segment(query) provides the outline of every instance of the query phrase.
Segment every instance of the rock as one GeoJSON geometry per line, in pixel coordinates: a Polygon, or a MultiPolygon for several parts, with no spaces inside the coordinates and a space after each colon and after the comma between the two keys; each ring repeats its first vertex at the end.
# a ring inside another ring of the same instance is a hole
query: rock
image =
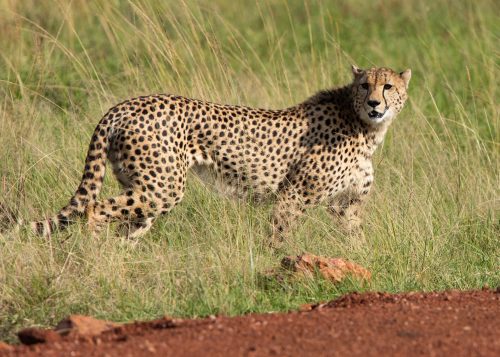
{"type": "Polygon", "coordinates": [[[119,326],[119,324],[108,321],[103,320],[99,320],[91,317],[80,315],[71,315],[59,322],[55,329],[56,332],[62,335],[69,335],[67,334],[77,335],[85,337],[90,337],[98,335],[105,331],[110,330],[119,326]]]}
{"type": "Polygon", "coordinates": [[[335,283],[341,282],[343,280],[349,275],[364,280],[369,280],[371,277],[371,273],[366,269],[359,265],[340,258],[331,258],[318,256],[305,253],[296,257],[288,256],[282,259],[282,266],[286,269],[311,275],[314,271],[319,271],[325,279],[329,280],[335,283]]]}
{"type": "Polygon", "coordinates": [[[27,345],[31,345],[40,343],[53,342],[61,339],[61,336],[56,332],[52,330],[36,328],[28,328],[21,330],[17,333],[18,337],[22,344],[27,345]]]}

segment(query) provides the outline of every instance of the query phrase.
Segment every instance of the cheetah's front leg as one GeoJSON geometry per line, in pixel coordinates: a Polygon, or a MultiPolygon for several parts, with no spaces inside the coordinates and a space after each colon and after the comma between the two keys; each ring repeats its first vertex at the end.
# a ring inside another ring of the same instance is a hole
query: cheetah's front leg
{"type": "Polygon", "coordinates": [[[339,221],[344,229],[349,232],[354,232],[360,229],[362,222],[361,213],[367,197],[371,183],[371,181],[363,184],[361,190],[356,186],[331,198],[328,205],[328,212],[333,216],[336,221],[339,221]]]}
{"type": "Polygon", "coordinates": [[[358,230],[360,228],[362,221],[360,214],[362,203],[359,197],[354,197],[351,196],[334,199],[328,206],[328,211],[333,217],[336,221],[340,222],[342,226],[346,231],[350,232],[358,230]]]}
{"type": "Polygon", "coordinates": [[[272,221],[272,235],[270,245],[274,247],[279,247],[284,240],[288,239],[291,230],[296,226],[298,220],[304,211],[304,208],[300,201],[297,200],[290,197],[283,196],[278,199],[273,210],[272,221]]]}

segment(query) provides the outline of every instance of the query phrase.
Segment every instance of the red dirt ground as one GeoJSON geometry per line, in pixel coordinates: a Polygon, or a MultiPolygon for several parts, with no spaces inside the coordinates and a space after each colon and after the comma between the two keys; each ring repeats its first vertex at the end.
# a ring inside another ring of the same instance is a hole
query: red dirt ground
{"type": "Polygon", "coordinates": [[[35,337],[48,342],[30,345],[0,346],[1,356],[127,356],[155,355],[168,356],[360,356],[500,356],[500,287],[496,291],[490,290],[463,292],[454,291],[438,293],[413,293],[392,295],[384,293],[350,294],[329,303],[303,307],[303,312],[254,314],[237,317],[216,317],[192,320],[164,319],[118,326],[92,337],[86,337],[73,333],[64,336],[52,330],[42,330],[32,329],[24,332],[23,340],[35,337]]]}

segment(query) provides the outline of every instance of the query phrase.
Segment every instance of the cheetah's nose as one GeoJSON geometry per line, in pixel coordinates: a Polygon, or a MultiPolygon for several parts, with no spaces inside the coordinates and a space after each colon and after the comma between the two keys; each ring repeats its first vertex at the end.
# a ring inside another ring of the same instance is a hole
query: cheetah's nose
{"type": "Polygon", "coordinates": [[[370,106],[374,108],[378,106],[380,103],[380,101],[374,100],[370,100],[366,103],[370,106]]]}

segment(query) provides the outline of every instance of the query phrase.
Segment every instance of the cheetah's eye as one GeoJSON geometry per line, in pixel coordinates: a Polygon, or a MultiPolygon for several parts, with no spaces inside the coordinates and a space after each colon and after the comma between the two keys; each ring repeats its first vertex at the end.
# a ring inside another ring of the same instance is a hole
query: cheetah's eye
{"type": "Polygon", "coordinates": [[[361,84],[361,87],[366,90],[370,89],[369,88],[369,84],[368,83],[365,83],[361,84]]]}
{"type": "Polygon", "coordinates": [[[390,84],[385,84],[384,86],[384,90],[388,90],[392,88],[393,86],[390,84]]]}

